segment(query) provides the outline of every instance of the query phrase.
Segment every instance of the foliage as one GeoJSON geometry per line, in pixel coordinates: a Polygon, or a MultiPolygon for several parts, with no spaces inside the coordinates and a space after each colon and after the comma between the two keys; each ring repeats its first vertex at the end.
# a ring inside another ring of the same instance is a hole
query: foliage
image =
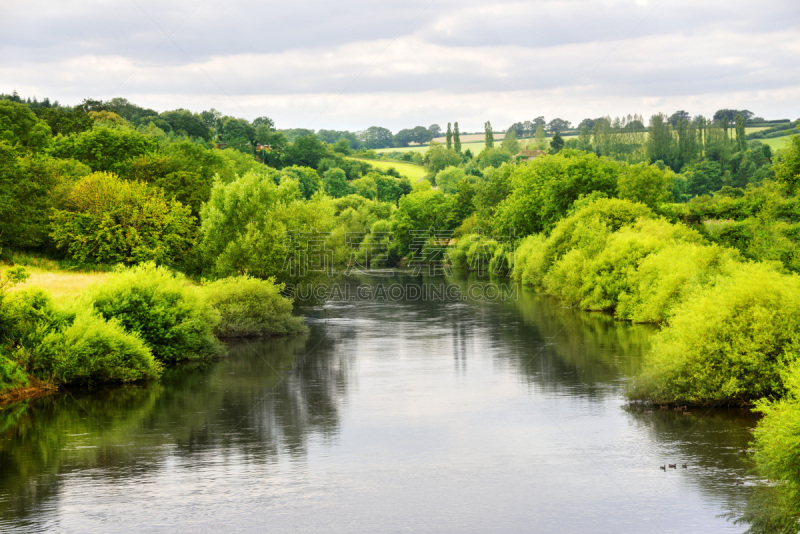
{"type": "Polygon", "coordinates": [[[348,182],[345,172],[339,168],[334,168],[327,171],[326,172],[323,179],[325,193],[334,198],[340,198],[348,195],[353,192],[353,187],[348,182]]]}
{"type": "Polygon", "coordinates": [[[133,130],[102,127],[96,127],[87,131],[63,137],[55,138],[53,142],[52,155],[64,159],[75,159],[89,166],[93,171],[118,172],[124,169],[124,161],[154,151],[157,147],[156,141],[152,138],[133,130]]]}
{"type": "Polygon", "coordinates": [[[275,277],[283,282],[292,277],[291,270],[298,267],[291,262],[291,253],[299,253],[306,249],[305,243],[311,235],[325,234],[333,228],[333,207],[330,200],[318,195],[307,201],[303,201],[298,182],[285,176],[277,186],[268,174],[250,172],[228,184],[216,181],[209,200],[202,208],[200,235],[198,249],[205,261],[207,271],[217,276],[245,274],[260,278],[275,277]]]}
{"type": "Polygon", "coordinates": [[[124,263],[129,264],[152,260],[159,263],[176,264],[182,261],[194,241],[195,223],[189,209],[179,202],[165,199],[162,191],[138,182],[126,182],[112,174],[97,172],[83,178],[72,189],[67,198],[65,209],[55,211],[51,218],[51,237],[59,247],[67,250],[72,257],[83,263],[124,263]]]}
{"type": "Polygon", "coordinates": [[[161,362],[172,362],[188,359],[201,359],[219,355],[224,350],[212,333],[220,319],[219,314],[195,287],[190,286],[184,276],[152,263],[145,263],[134,267],[119,269],[104,283],[93,290],[90,295],[90,302],[96,311],[107,320],[115,319],[129,332],[137,333],[152,351],[154,357],[161,362]]]}
{"type": "Polygon", "coordinates": [[[262,280],[250,277],[245,275],[218,280],[204,285],[202,289],[205,296],[212,307],[219,312],[221,320],[213,330],[218,337],[241,337],[294,334],[308,331],[303,319],[292,315],[292,302],[280,295],[284,286],[275,283],[272,279],[262,280]]]}
{"type": "Polygon", "coordinates": [[[594,155],[564,150],[558,154],[539,158],[529,163],[517,166],[511,176],[512,192],[498,205],[493,224],[494,228],[506,235],[514,234],[522,236],[549,230],[565,215],[571,204],[581,196],[594,192],[599,192],[611,195],[616,192],[620,168],[617,163],[594,155]]]}
{"type": "Polygon", "coordinates": [[[27,105],[7,100],[0,100],[0,142],[5,141],[12,148],[20,154],[28,152],[40,152],[47,148],[50,142],[51,131],[49,126],[37,118],[27,105]]]}
{"type": "Polygon", "coordinates": [[[724,278],[708,290],[692,296],[677,308],[669,326],[656,335],[651,352],[646,357],[642,374],[634,382],[630,393],[634,398],[645,397],[655,402],[672,402],[707,405],[746,405],[756,399],[783,394],[786,389],[782,376],[800,355],[800,277],[780,274],[767,265],[742,263],[729,277],[724,278]]]}
{"type": "Polygon", "coordinates": [[[661,169],[654,165],[641,164],[625,165],[618,179],[618,194],[620,198],[642,203],[653,208],[664,202],[668,201],[671,197],[671,190],[674,178],[674,173],[668,169],[661,169]]]}
{"type": "Polygon", "coordinates": [[[457,192],[457,184],[467,176],[461,168],[450,166],[436,174],[435,181],[437,187],[444,192],[452,194],[457,192]]]}
{"type": "Polygon", "coordinates": [[[36,350],[37,370],[39,375],[63,384],[72,384],[120,382],[131,382],[156,377],[160,374],[161,366],[154,358],[153,354],[139,335],[128,333],[116,319],[111,318],[107,320],[88,310],[84,310],[77,315],[72,323],[61,331],[52,332],[45,336],[36,350]]]}

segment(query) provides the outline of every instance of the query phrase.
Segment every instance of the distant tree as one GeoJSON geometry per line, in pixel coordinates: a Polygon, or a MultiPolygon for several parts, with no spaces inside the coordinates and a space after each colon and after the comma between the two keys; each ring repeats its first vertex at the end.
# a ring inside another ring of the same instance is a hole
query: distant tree
{"type": "Polygon", "coordinates": [[[555,118],[548,123],[548,129],[553,132],[561,132],[566,130],[570,128],[570,122],[559,118],[555,118]]]}
{"type": "Polygon", "coordinates": [[[509,129],[506,133],[503,141],[500,147],[507,152],[512,156],[516,155],[519,151],[519,143],[517,139],[515,130],[509,129]]]}
{"type": "Polygon", "coordinates": [[[452,147],[452,132],[451,123],[448,122],[446,134],[446,147],[449,151],[452,147]]]}
{"type": "Polygon", "coordinates": [[[412,129],[412,139],[414,143],[421,144],[425,144],[430,142],[434,138],[430,131],[426,128],[422,126],[417,126],[412,129]]]}
{"type": "Polygon", "coordinates": [[[662,113],[651,116],[646,148],[647,158],[653,163],[660,160],[674,170],[680,170],[680,163],[677,143],[671,127],[667,119],[662,113]]]}
{"type": "Polygon", "coordinates": [[[489,149],[493,148],[494,144],[494,138],[491,124],[488,120],[485,124],[485,148],[489,149]]]}
{"type": "Polygon", "coordinates": [[[585,118],[579,123],[578,128],[582,128],[585,127],[589,130],[593,130],[595,120],[590,118],[585,118]]]}
{"type": "Polygon", "coordinates": [[[687,173],[687,193],[692,196],[705,195],[718,190],[722,188],[723,183],[722,178],[722,168],[718,162],[712,161],[704,161],[691,166],[687,173]]]}
{"type": "Polygon", "coordinates": [[[160,117],[168,123],[176,134],[191,137],[201,138],[207,141],[211,139],[211,132],[201,116],[193,113],[185,109],[178,109],[161,113],[160,117]]]}
{"type": "Polygon", "coordinates": [[[325,193],[334,198],[340,198],[348,195],[352,193],[353,189],[347,180],[345,172],[342,169],[334,168],[327,171],[323,177],[323,181],[325,193]]]}
{"type": "Polygon", "coordinates": [[[336,141],[333,147],[334,151],[343,155],[351,155],[352,151],[349,141],[345,138],[341,138],[337,141],[336,141]]]}
{"type": "Polygon", "coordinates": [[[440,171],[449,166],[458,166],[461,162],[461,156],[451,148],[449,149],[443,145],[438,143],[432,143],[425,157],[427,163],[429,175],[433,177],[440,171]]]}
{"type": "Polygon", "coordinates": [[[681,119],[688,122],[691,121],[691,117],[689,113],[683,110],[679,110],[672,114],[668,119],[673,128],[678,128],[678,123],[681,119]]]}
{"type": "Polygon", "coordinates": [[[436,138],[440,136],[442,131],[440,126],[439,125],[434,123],[428,127],[428,129],[430,133],[432,139],[436,138]]]}
{"type": "Polygon", "coordinates": [[[547,143],[545,135],[544,125],[540,123],[537,124],[535,136],[536,145],[539,150],[543,150],[547,147],[547,143]]]}
{"type": "Polygon", "coordinates": [[[391,147],[394,143],[394,137],[391,131],[385,128],[376,126],[372,126],[360,133],[360,139],[365,149],[374,149],[391,147]]]}
{"type": "Polygon", "coordinates": [[[274,129],[275,125],[273,120],[265,116],[261,116],[253,120],[251,124],[255,128],[261,125],[267,126],[270,130],[274,129]]]}
{"type": "Polygon", "coordinates": [[[557,131],[553,137],[550,144],[550,154],[555,154],[564,148],[564,143],[565,143],[563,139],[557,131]]]}
{"type": "Polygon", "coordinates": [[[543,116],[539,116],[531,121],[532,126],[535,132],[537,130],[540,125],[544,128],[547,124],[544,117],[543,116]]]}
{"type": "MultiPolygon", "coordinates": [[[[588,152],[592,150],[591,137],[590,133],[590,129],[587,125],[583,124],[580,129],[580,132],[578,138],[578,144],[577,149],[588,152]]],[[[594,122],[592,119],[592,125],[594,122]]]]}
{"type": "Polygon", "coordinates": [[[295,165],[316,168],[322,159],[332,155],[332,150],[326,145],[319,140],[315,135],[311,134],[297,139],[286,149],[282,158],[282,163],[286,166],[295,165]]]}
{"type": "Polygon", "coordinates": [[[225,143],[228,148],[232,148],[241,152],[252,153],[255,139],[256,130],[247,120],[226,116],[217,119],[217,135],[218,139],[225,143]]]}
{"type": "Polygon", "coordinates": [[[411,129],[403,129],[394,134],[394,146],[399,147],[407,147],[414,139],[414,134],[411,129]]]}
{"type": "Polygon", "coordinates": [[[739,150],[743,151],[747,149],[747,142],[745,132],[745,127],[746,119],[740,114],[735,115],[735,122],[736,140],[739,150]]]}
{"type": "Polygon", "coordinates": [[[524,136],[526,130],[524,124],[521,122],[517,122],[513,124],[512,124],[509,129],[514,131],[517,138],[524,136]]]}
{"type": "Polygon", "coordinates": [[[461,153],[461,146],[460,133],[459,129],[458,122],[455,122],[453,132],[453,147],[457,153],[461,153]]]}

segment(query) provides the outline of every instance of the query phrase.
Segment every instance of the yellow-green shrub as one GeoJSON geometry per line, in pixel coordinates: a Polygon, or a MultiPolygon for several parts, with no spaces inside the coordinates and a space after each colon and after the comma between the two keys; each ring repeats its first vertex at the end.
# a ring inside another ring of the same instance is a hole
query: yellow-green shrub
{"type": "Polygon", "coordinates": [[[281,295],[282,285],[275,284],[273,279],[261,280],[246,276],[239,276],[218,280],[204,285],[202,289],[208,302],[219,314],[221,319],[214,329],[216,335],[222,337],[242,337],[292,334],[306,332],[307,328],[302,317],[292,316],[292,302],[281,295]]]}
{"type": "Polygon", "coordinates": [[[655,336],[651,350],[645,360],[642,374],[633,382],[630,393],[634,398],[645,398],[658,402],[674,402],[707,405],[745,405],[759,398],[785,393],[782,374],[800,356],[800,276],[780,274],[765,264],[740,264],[730,277],[724,278],[707,291],[692,296],[676,309],[669,326],[655,336]]]}
{"type": "Polygon", "coordinates": [[[117,319],[127,331],[138,333],[152,351],[157,360],[164,362],[212,357],[225,351],[212,332],[219,321],[219,314],[181,274],[148,263],[125,269],[119,269],[91,293],[90,298],[92,306],[106,319],[117,319]]]}

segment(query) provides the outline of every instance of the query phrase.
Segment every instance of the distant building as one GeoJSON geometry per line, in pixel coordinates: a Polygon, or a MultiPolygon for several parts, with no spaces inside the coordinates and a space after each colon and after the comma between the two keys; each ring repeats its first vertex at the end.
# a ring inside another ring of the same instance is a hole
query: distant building
{"type": "Polygon", "coordinates": [[[521,150],[518,154],[514,156],[514,161],[518,162],[523,161],[531,161],[536,158],[547,154],[547,152],[543,150],[521,150]]]}

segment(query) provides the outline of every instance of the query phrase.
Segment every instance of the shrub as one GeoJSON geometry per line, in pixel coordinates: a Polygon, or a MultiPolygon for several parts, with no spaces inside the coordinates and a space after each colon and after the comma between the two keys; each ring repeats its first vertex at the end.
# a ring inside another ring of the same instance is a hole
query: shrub
{"type": "Polygon", "coordinates": [[[81,384],[95,382],[129,382],[158,377],[161,367],[145,343],[138,335],[129,333],[114,319],[106,320],[87,309],[77,315],[73,323],[60,332],[52,332],[45,337],[35,351],[39,375],[66,384],[81,384]]]}
{"type": "Polygon", "coordinates": [[[781,375],[800,355],[800,276],[780,274],[765,264],[740,264],[732,276],[722,279],[710,289],[689,299],[677,308],[670,325],[655,336],[652,348],[645,358],[642,374],[633,382],[630,392],[631,397],[648,399],[658,402],[675,402],[702,405],[745,405],[756,399],[773,395],[781,396],[786,390],[781,375]]]}
{"type": "Polygon", "coordinates": [[[8,388],[25,386],[28,382],[28,378],[19,365],[14,361],[3,354],[2,348],[0,348],[0,390],[8,388]]]}
{"type": "Polygon", "coordinates": [[[119,269],[104,283],[96,288],[91,296],[92,305],[106,319],[116,318],[127,331],[138,333],[151,350],[156,359],[165,362],[212,357],[223,353],[223,347],[214,337],[212,331],[219,321],[219,313],[213,309],[196,288],[191,287],[183,275],[150,263],[126,269],[119,269]]]}
{"type": "Polygon", "coordinates": [[[138,182],[126,182],[112,174],[96,172],[80,180],[70,192],[67,202],[69,209],[55,211],[51,218],[51,236],[58,246],[67,250],[71,256],[81,262],[92,263],[122,263],[131,264],[146,261],[174,264],[182,260],[194,241],[195,221],[190,214],[190,209],[179,202],[165,199],[162,191],[138,182]]]}
{"type": "Polygon", "coordinates": [[[294,334],[308,331],[303,318],[292,315],[292,302],[280,295],[284,285],[274,283],[273,279],[261,280],[246,276],[240,276],[217,280],[202,287],[206,297],[213,308],[219,312],[221,319],[213,331],[220,337],[241,337],[294,334]]]}

